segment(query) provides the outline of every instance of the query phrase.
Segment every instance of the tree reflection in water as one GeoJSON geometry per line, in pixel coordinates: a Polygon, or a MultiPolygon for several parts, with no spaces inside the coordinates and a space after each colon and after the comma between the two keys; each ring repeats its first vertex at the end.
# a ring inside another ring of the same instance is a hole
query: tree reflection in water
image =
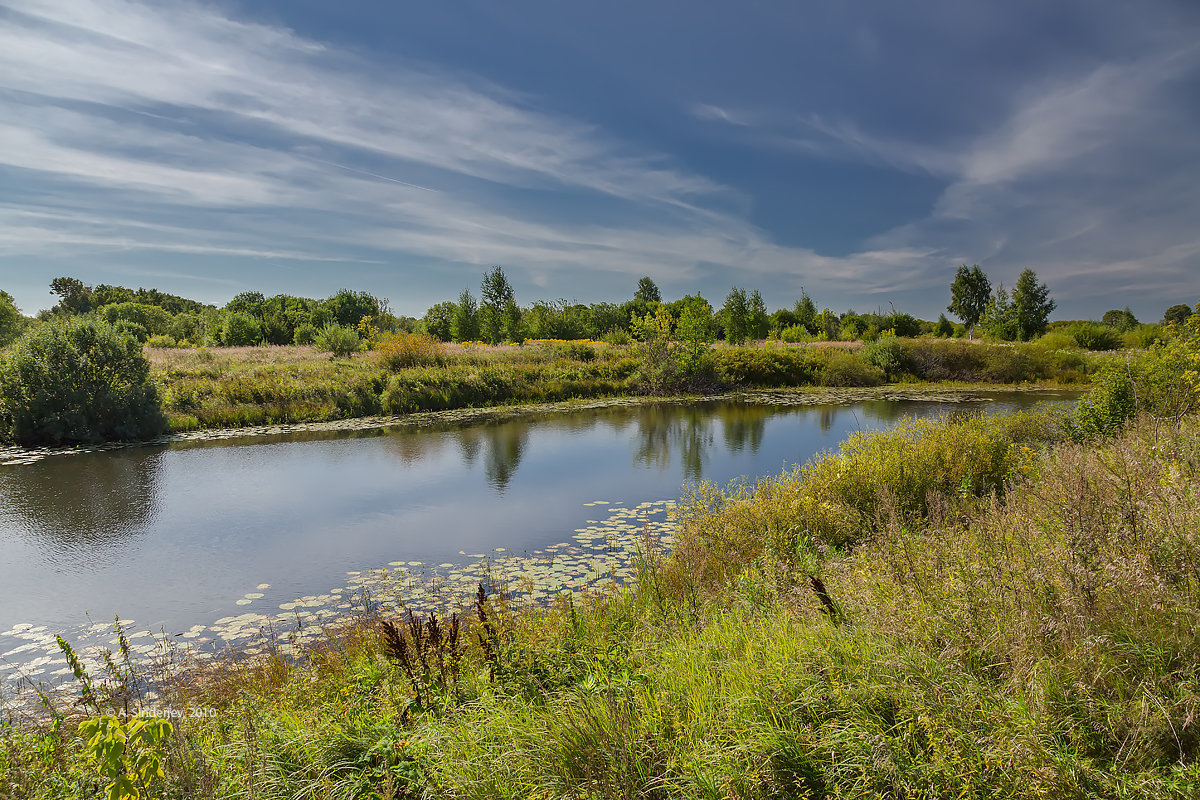
{"type": "Polygon", "coordinates": [[[93,558],[98,550],[117,549],[144,530],[158,512],[158,475],[163,449],[155,447],[52,457],[38,464],[36,469],[0,471],[0,517],[16,521],[19,528],[29,531],[44,546],[59,554],[84,553],[93,558]]]}

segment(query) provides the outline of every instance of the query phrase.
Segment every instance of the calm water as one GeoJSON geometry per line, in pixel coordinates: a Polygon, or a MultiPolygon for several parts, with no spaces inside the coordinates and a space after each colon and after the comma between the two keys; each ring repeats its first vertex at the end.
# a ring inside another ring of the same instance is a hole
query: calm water
{"type": "MultiPolygon", "coordinates": [[[[306,434],[149,447],[49,458],[33,464],[0,467],[0,655],[22,642],[5,633],[21,622],[68,633],[119,614],[140,629],[175,631],[239,611],[234,602],[263,583],[268,605],[344,585],[348,571],[372,569],[397,560],[433,563],[461,561],[463,552],[534,550],[566,539],[596,511],[583,504],[598,500],[627,504],[678,498],[685,483],[702,480],[724,484],[739,477],[775,474],[837,444],[856,429],[884,427],[904,415],[936,415],[961,406],[922,402],[875,401],[838,406],[779,407],[725,403],[624,407],[418,431],[306,434]]],[[[985,407],[998,410],[1032,405],[1034,397],[1002,394],[985,407]]]]}

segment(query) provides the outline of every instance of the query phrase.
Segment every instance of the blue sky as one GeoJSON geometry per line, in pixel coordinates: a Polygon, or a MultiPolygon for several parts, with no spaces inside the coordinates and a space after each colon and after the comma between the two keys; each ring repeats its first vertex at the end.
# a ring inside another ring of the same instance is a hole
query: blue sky
{"type": "Polygon", "coordinates": [[[732,285],[760,289],[770,308],[790,306],[804,287],[820,306],[861,311],[892,306],[931,319],[944,310],[956,266],[976,263],[1009,287],[1023,268],[1033,267],[1059,302],[1058,318],[1092,317],[1127,304],[1143,320],[1157,320],[1168,305],[1200,301],[1200,5],[1193,2],[845,2],[485,2],[4,0],[0,4],[0,283],[28,314],[54,304],[47,285],[54,276],[159,289],[219,304],[246,290],[324,297],[345,286],[388,298],[394,311],[413,315],[478,283],[491,265],[503,265],[523,305],[539,299],[588,302],[628,300],[642,274],[653,276],[669,299],[698,291],[719,306],[732,285]]]}

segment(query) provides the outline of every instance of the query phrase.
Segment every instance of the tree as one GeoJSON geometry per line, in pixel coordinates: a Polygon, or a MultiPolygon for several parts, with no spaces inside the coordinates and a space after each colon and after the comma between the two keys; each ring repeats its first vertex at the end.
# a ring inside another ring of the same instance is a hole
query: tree
{"type": "Polygon", "coordinates": [[[434,339],[445,342],[452,340],[451,324],[457,305],[452,301],[446,301],[435,305],[429,308],[421,321],[421,330],[427,335],[434,339]]]}
{"type": "Polygon", "coordinates": [[[1056,308],[1056,302],[1050,297],[1048,287],[1043,283],[1038,283],[1036,271],[1026,268],[1019,277],[1012,296],[1012,302],[1017,324],[1018,338],[1023,341],[1028,341],[1045,333],[1050,313],[1056,308]]]}
{"type": "Polygon", "coordinates": [[[167,427],[140,343],[105,324],[91,320],[71,319],[39,328],[19,340],[0,364],[0,438],[28,445],[75,443],[152,438],[167,427]]]}
{"type": "Polygon", "coordinates": [[[709,347],[713,341],[712,322],[713,311],[711,305],[700,295],[684,297],[674,335],[681,343],[679,362],[683,374],[693,376],[709,366],[708,359],[709,347]]]}
{"type": "Polygon", "coordinates": [[[226,346],[250,346],[259,344],[262,340],[262,331],[259,321],[253,316],[248,313],[239,311],[225,311],[222,315],[219,331],[221,343],[226,346]]]}
{"type": "Polygon", "coordinates": [[[20,332],[24,325],[24,319],[17,307],[11,295],[0,289],[0,347],[13,340],[20,332]]]}
{"type": "Polygon", "coordinates": [[[513,297],[508,297],[502,312],[502,325],[504,337],[506,341],[518,343],[523,342],[525,337],[522,322],[522,313],[513,297]]]}
{"type": "Polygon", "coordinates": [[[504,340],[504,309],[510,301],[514,301],[514,292],[501,267],[496,265],[491,271],[485,274],[481,286],[481,299],[478,315],[478,325],[481,338],[491,344],[497,344],[504,340]]]}
{"type": "Polygon", "coordinates": [[[58,308],[68,313],[77,314],[85,313],[93,308],[91,300],[91,287],[85,286],[80,280],[70,277],[59,277],[52,280],[50,284],[51,292],[60,297],[58,308]]]}
{"type": "Polygon", "coordinates": [[[242,292],[229,301],[224,308],[225,311],[244,313],[261,320],[263,316],[263,306],[266,301],[262,292],[242,292]]]}
{"type": "Polygon", "coordinates": [[[453,340],[457,342],[472,341],[478,337],[477,316],[477,308],[476,301],[468,289],[464,289],[460,295],[450,322],[451,333],[453,340]]]}
{"type": "Polygon", "coordinates": [[[818,313],[814,302],[808,294],[802,288],[801,297],[795,304],[793,313],[795,318],[793,324],[801,325],[810,333],[818,333],[818,325],[817,321],[818,313]]]}
{"type": "Polygon", "coordinates": [[[953,336],[954,330],[953,324],[944,314],[940,314],[934,330],[936,336],[940,338],[947,338],[953,336]]]}
{"type": "Polygon", "coordinates": [[[366,317],[374,317],[381,312],[379,300],[366,292],[356,292],[346,289],[342,289],[318,305],[327,312],[327,316],[319,316],[314,312],[312,319],[313,324],[323,326],[331,322],[343,326],[356,327],[366,317]]]}
{"type": "Polygon", "coordinates": [[[947,310],[959,317],[969,330],[973,329],[980,321],[988,304],[991,293],[990,280],[977,264],[969,268],[964,264],[957,271],[951,287],[952,299],[947,310]]]}
{"type": "Polygon", "coordinates": [[[661,293],[655,282],[648,276],[644,276],[639,280],[634,299],[644,303],[661,302],[661,293]]]}
{"type": "Polygon", "coordinates": [[[1185,304],[1178,304],[1172,306],[1167,309],[1164,315],[1164,322],[1168,324],[1175,324],[1180,325],[1191,316],[1194,312],[1193,308],[1185,304]]]}
{"type": "Polygon", "coordinates": [[[817,335],[827,341],[835,341],[839,339],[841,334],[841,321],[838,315],[829,308],[825,307],[817,319],[818,330],[817,335]]]}
{"type": "Polygon", "coordinates": [[[758,289],[750,294],[747,304],[747,331],[750,339],[755,340],[765,339],[769,331],[769,319],[764,302],[758,289]]]}
{"type": "Polygon", "coordinates": [[[1101,318],[1102,323],[1111,327],[1122,333],[1126,332],[1136,327],[1139,323],[1135,316],[1127,305],[1123,310],[1119,310],[1115,309],[1107,311],[1101,318]]]}
{"type": "Polygon", "coordinates": [[[1019,338],[1020,330],[1015,306],[1011,301],[1007,291],[1002,283],[993,293],[988,302],[980,319],[980,323],[985,333],[995,338],[1007,341],[1011,341],[1019,338]]]}
{"type": "Polygon", "coordinates": [[[134,302],[122,302],[101,307],[97,312],[100,317],[110,324],[115,325],[121,321],[128,321],[139,325],[145,329],[149,335],[158,335],[166,333],[171,321],[171,315],[161,307],[134,302]]]}
{"type": "Polygon", "coordinates": [[[724,325],[726,343],[733,345],[744,343],[750,336],[749,302],[745,290],[734,286],[727,296],[721,313],[724,325]]]}
{"type": "Polygon", "coordinates": [[[591,306],[591,334],[593,338],[599,338],[609,333],[615,329],[627,330],[629,323],[629,314],[623,312],[621,307],[612,303],[602,302],[591,306]]]}

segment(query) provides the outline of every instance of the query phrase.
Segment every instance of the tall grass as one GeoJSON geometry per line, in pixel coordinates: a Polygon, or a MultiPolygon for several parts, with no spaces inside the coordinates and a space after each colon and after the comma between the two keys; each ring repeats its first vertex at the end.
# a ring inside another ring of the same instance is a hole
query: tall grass
{"type": "MultiPolygon", "coordinates": [[[[659,381],[662,365],[648,358],[643,348],[590,342],[536,342],[520,346],[446,346],[413,333],[384,336],[373,352],[330,360],[311,347],[287,347],[149,350],[153,371],[172,430],[318,421],[385,414],[678,390],[679,381],[659,381]]],[[[1081,382],[1095,366],[1079,353],[1050,351],[1030,345],[1009,346],[885,338],[856,351],[842,347],[719,347],[707,354],[703,379],[683,382],[695,390],[799,386],[876,386],[889,381],[949,381],[994,383],[1081,382]]]]}
{"type": "MultiPolygon", "coordinates": [[[[180,673],[164,692],[172,706],[214,708],[216,714],[179,720],[167,754],[165,797],[751,798],[933,797],[1192,798],[1200,792],[1200,420],[1190,413],[1149,415],[1157,400],[1115,435],[1077,440],[1078,424],[1049,414],[953,416],[858,436],[796,470],[750,486],[702,487],[682,507],[675,553],[644,552],[635,584],[606,594],[560,599],[547,608],[514,608],[501,596],[479,596],[475,609],[463,609],[454,646],[431,651],[428,624],[415,619],[391,628],[364,614],[297,659],[272,655],[180,673]]],[[[93,795],[97,786],[72,718],[61,723],[0,728],[0,794],[60,798],[93,795]]],[[[495,364],[489,354],[468,367],[483,372],[495,364]]],[[[551,368],[551,357],[525,367],[551,368]]]]}

